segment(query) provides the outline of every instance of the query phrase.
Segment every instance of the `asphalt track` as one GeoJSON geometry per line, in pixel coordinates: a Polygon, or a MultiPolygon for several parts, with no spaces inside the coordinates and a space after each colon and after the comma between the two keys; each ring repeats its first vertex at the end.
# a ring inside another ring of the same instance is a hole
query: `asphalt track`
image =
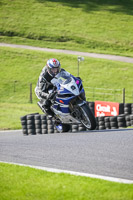
{"type": "Polygon", "coordinates": [[[133,129],[119,129],[115,130],[107,130],[72,133],[62,133],[39,135],[34,135],[24,136],[21,130],[15,131],[0,131],[0,161],[6,162],[17,163],[42,167],[47,168],[57,169],[90,174],[101,176],[114,177],[119,179],[123,179],[130,180],[133,184],[133,129]]]}

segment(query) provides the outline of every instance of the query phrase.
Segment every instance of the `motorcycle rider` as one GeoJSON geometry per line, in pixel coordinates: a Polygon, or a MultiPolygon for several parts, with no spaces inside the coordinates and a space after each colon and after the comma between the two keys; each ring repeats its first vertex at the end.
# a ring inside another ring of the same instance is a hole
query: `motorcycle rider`
{"type": "Polygon", "coordinates": [[[57,59],[53,58],[52,58],[48,60],[45,66],[42,70],[42,72],[41,72],[38,80],[37,85],[35,89],[35,93],[38,98],[40,101],[38,103],[39,107],[43,110],[42,111],[49,115],[53,117],[54,115],[53,111],[50,108],[51,104],[51,100],[54,98],[55,94],[51,93],[48,91],[53,89],[53,83],[52,85],[51,81],[61,70],[65,70],[61,68],[60,62],[57,59]]]}

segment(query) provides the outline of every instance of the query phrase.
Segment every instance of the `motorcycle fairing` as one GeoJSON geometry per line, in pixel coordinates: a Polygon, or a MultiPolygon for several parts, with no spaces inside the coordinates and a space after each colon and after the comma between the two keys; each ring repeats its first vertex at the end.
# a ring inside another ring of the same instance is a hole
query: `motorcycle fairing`
{"type": "Polygon", "coordinates": [[[57,90],[57,95],[54,103],[51,107],[55,114],[59,117],[62,122],[67,123],[80,123],[79,121],[70,115],[69,104],[70,101],[77,96],[79,96],[84,90],[82,86],[82,82],[81,80],[77,78],[72,76],[72,75],[65,71],[62,71],[51,81],[54,86],[56,86],[57,90]]]}

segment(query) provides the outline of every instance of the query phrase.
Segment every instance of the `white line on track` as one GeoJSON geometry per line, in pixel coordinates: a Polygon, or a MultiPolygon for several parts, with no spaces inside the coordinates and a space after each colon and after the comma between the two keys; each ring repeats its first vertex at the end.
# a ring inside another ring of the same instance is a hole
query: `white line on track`
{"type": "Polygon", "coordinates": [[[15,165],[28,167],[37,169],[42,170],[49,172],[58,173],[64,173],[72,175],[81,176],[92,178],[102,179],[108,181],[121,183],[128,184],[133,184],[133,180],[130,180],[118,178],[105,176],[98,175],[86,173],[71,171],[58,169],[45,167],[37,166],[23,164],[10,162],[0,161],[0,163],[4,163],[11,164],[15,165]]]}

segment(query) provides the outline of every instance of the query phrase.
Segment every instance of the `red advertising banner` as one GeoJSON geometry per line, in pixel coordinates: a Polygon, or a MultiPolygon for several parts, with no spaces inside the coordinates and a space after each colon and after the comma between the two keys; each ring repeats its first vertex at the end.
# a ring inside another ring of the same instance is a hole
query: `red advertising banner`
{"type": "Polygon", "coordinates": [[[119,115],[119,103],[111,102],[97,101],[95,101],[95,117],[104,116],[115,116],[119,115]]]}

